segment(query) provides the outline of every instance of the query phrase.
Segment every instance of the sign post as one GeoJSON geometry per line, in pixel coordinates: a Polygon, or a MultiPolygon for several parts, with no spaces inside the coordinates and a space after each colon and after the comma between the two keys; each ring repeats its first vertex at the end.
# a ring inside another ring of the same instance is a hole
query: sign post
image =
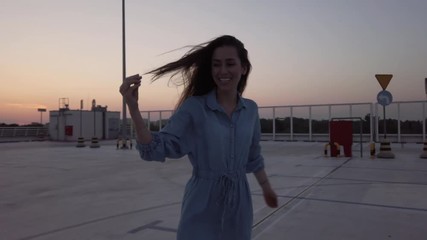
{"type": "Polygon", "coordinates": [[[386,124],[386,114],[385,107],[391,103],[393,99],[392,96],[392,95],[389,91],[383,90],[378,93],[377,98],[378,103],[383,106],[383,111],[384,135],[384,139],[388,138],[387,137],[386,124]]]}
{"type": "Polygon", "coordinates": [[[425,78],[425,86],[426,100],[423,105],[423,142],[426,142],[425,130],[426,128],[426,112],[425,108],[427,103],[427,78],[425,78]]]}
{"type": "Polygon", "coordinates": [[[426,127],[426,112],[427,96],[427,78],[425,78],[425,86],[426,100],[423,104],[423,126],[422,130],[423,132],[422,134],[424,146],[423,148],[423,152],[421,153],[420,158],[422,158],[426,159],[427,157],[427,144],[425,131],[426,127]]]}
{"type": "Polygon", "coordinates": [[[391,80],[393,76],[392,74],[376,74],[375,76],[383,90],[378,93],[377,96],[377,100],[379,104],[383,106],[383,117],[384,135],[384,139],[381,143],[380,151],[377,155],[378,158],[394,158],[394,154],[391,152],[390,141],[387,141],[386,120],[386,109],[385,107],[391,103],[392,103],[393,99],[392,94],[388,91],[386,91],[386,89],[391,80]]]}

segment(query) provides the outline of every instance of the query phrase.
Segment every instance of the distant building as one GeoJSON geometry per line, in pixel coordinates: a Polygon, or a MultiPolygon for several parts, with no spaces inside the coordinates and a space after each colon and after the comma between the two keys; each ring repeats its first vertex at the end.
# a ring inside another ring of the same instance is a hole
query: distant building
{"type": "Polygon", "coordinates": [[[71,110],[67,107],[54,111],[49,111],[49,131],[50,139],[56,141],[77,141],[80,136],[88,140],[95,136],[100,140],[109,139],[118,139],[120,128],[120,112],[115,112],[107,111],[107,107],[95,106],[93,104],[91,111],[87,110],[71,110]]]}

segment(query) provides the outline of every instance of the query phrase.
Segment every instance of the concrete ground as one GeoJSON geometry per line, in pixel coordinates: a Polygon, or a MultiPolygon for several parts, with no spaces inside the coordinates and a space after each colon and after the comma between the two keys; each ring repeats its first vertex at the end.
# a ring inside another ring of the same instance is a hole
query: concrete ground
{"type": "MultiPolygon", "coordinates": [[[[191,167],[186,159],[170,160],[163,164],[141,161],[135,150],[116,150],[115,142],[101,142],[101,148],[76,148],[74,143],[32,142],[0,143],[0,239],[9,240],[92,240],[123,239],[166,240],[175,238],[184,186],[191,173],[191,167]]],[[[423,146],[419,144],[391,145],[396,159],[370,159],[367,145],[362,159],[354,145],[353,158],[332,158],[323,156],[324,143],[290,142],[262,142],[263,151],[266,161],[266,170],[279,197],[280,208],[274,209],[266,207],[253,175],[249,175],[254,207],[253,239],[260,240],[290,239],[295,240],[325,240],[382,239],[427,240],[427,159],[419,158],[423,146]]]]}

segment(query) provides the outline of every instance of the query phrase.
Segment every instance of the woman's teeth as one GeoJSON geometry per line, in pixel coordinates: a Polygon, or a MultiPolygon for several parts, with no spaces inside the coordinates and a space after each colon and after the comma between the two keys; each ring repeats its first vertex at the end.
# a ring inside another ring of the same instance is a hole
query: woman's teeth
{"type": "Polygon", "coordinates": [[[220,81],[224,82],[229,81],[230,81],[230,78],[220,78],[220,81]]]}

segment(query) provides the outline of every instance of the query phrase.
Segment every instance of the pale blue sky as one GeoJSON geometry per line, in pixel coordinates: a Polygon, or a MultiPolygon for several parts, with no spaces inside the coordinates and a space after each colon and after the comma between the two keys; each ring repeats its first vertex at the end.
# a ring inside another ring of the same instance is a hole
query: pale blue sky
{"type": "MultiPolygon", "coordinates": [[[[127,52],[127,75],[144,72],[181,56],[186,50],[163,53],[188,45],[201,43],[223,34],[234,35],[244,42],[249,52],[253,67],[248,86],[244,95],[257,101],[260,106],[275,105],[343,103],[358,102],[375,102],[377,94],[381,89],[374,76],[378,73],[389,73],[394,75],[388,89],[393,95],[395,101],[425,100],[424,78],[427,78],[427,0],[268,0],[264,1],[224,0],[213,1],[203,0],[162,1],[126,0],[127,52]]],[[[0,122],[36,122],[40,115],[35,109],[41,106],[53,110],[58,109],[58,98],[70,98],[71,109],[79,108],[80,99],[84,99],[86,109],[94,97],[99,105],[108,105],[109,110],[121,111],[121,98],[117,90],[122,77],[121,40],[121,0],[0,0],[0,27],[2,31],[0,41],[0,80],[2,84],[0,91],[0,122]]],[[[181,90],[167,85],[167,78],[149,85],[147,76],[141,90],[141,104],[144,109],[172,109],[181,90]]]]}

